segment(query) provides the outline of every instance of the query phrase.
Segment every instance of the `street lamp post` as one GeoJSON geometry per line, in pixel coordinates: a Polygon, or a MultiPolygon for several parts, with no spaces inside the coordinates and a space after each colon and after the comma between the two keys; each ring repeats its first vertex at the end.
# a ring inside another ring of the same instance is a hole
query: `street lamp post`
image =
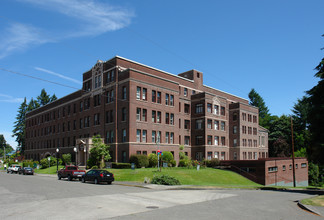
{"type": "Polygon", "coordinates": [[[75,162],[77,166],[77,147],[74,147],[74,152],[76,153],[76,157],[75,162]]]}
{"type": "Polygon", "coordinates": [[[57,174],[58,172],[58,158],[59,148],[56,149],[56,153],[57,165],[57,174]]]}
{"type": "Polygon", "coordinates": [[[85,170],[87,167],[87,150],[85,145],[84,149],[85,157],[84,155],[85,161],[85,170]]]}

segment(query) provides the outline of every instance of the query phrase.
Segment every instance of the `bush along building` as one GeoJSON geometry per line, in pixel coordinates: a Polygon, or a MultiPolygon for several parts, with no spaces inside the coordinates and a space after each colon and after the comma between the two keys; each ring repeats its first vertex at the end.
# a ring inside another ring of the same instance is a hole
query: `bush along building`
{"type": "Polygon", "coordinates": [[[117,56],[107,61],[99,61],[88,71],[83,74],[83,85],[82,89],[28,113],[26,117],[26,143],[25,158],[39,160],[50,155],[55,155],[57,147],[60,154],[71,153],[78,163],[84,165],[89,155],[89,150],[92,146],[91,136],[100,134],[106,144],[110,145],[112,161],[117,162],[128,162],[130,155],[155,153],[159,150],[171,152],[178,163],[179,159],[179,146],[183,145],[185,154],[195,160],[218,158],[222,160],[255,160],[268,157],[268,131],[259,126],[258,109],[250,105],[248,100],[236,96],[210,87],[203,84],[203,72],[192,70],[176,75],[171,74],[121,57],[117,56]]]}

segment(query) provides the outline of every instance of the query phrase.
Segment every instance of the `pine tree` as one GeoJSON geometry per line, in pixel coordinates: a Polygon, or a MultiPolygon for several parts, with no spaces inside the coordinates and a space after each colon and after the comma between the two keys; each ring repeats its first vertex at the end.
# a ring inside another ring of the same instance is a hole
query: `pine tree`
{"type": "Polygon", "coordinates": [[[27,103],[26,98],[25,96],[24,102],[20,105],[14,126],[13,135],[11,136],[16,137],[16,141],[21,149],[22,152],[24,152],[25,148],[25,119],[27,111],[27,103]]]}
{"type": "Polygon", "coordinates": [[[271,121],[274,119],[269,113],[269,110],[264,101],[262,97],[252,88],[248,95],[248,96],[250,100],[250,105],[254,106],[259,108],[259,124],[264,127],[268,129],[269,129],[271,121]]]}
{"type": "MultiPolygon", "coordinates": [[[[308,128],[309,124],[308,120],[309,108],[309,102],[308,97],[304,96],[300,99],[298,99],[296,104],[294,105],[292,110],[293,114],[293,125],[294,135],[295,149],[296,151],[305,152],[306,154],[306,150],[310,145],[310,132],[308,128]]],[[[306,155],[305,153],[304,156],[306,155]]]]}
{"type": "Polygon", "coordinates": [[[319,64],[315,69],[318,71],[314,76],[320,79],[317,85],[310,89],[307,93],[309,96],[308,101],[309,99],[309,115],[308,113],[309,128],[311,135],[311,142],[309,150],[309,154],[311,159],[316,163],[324,164],[324,126],[323,128],[324,122],[324,57],[319,64]]]}
{"type": "Polygon", "coordinates": [[[50,102],[52,102],[56,100],[57,100],[57,98],[55,94],[54,93],[50,99],[50,102]]]}
{"type": "Polygon", "coordinates": [[[51,102],[51,98],[50,95],[48,95],[46,91],[44,90],[46,89],[42,89],[41,92],[41,94],[37,97],[37,101],[41,107],[42,106],[43,106],[51,102]]]}
{"type": "Polygon", "coordinates": [[[27,108],[27,112],[29,112],[33,110],[38,108],[40,106],[38,102],[32,98],[29,103],[27,108]]]}
{"type": "Polygon", "coordinates": [[[259,116],[260,118],[264,118],[269,114],[269,110],[267,106],[266,106],[264,101],[262,97],[256,92],[254,88],[253,87],[248,95],[250,100],[250,105],[254,106],[259,108],[259,116]]]}

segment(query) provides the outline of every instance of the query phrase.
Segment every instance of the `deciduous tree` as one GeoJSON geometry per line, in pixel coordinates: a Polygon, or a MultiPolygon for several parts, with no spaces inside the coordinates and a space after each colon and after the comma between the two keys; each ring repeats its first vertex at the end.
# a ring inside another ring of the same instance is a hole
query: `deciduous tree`
{"type": "Polygon", "coordinates": [[[0,156],[3,157],[4,155],[4,149],[6,154],[13,151],[13,148],[8,144],[7,144],[5,139],[3,135],[4,134],[0,134],[0,156]]]}
{"type": "Polygon", "coordinates": [[[102,140],[100,135],[95,135],[97,136],[93,136],[92,140],[93,146],[90,151],[90,156],[89,160],[92,161],[96,161],[96,164],[101,166],[99,167],[101,168],[105,167],[104,166],[104,162],[110,160],[111,158],[109,151],[110,146],[105,144],[102,140]]]}

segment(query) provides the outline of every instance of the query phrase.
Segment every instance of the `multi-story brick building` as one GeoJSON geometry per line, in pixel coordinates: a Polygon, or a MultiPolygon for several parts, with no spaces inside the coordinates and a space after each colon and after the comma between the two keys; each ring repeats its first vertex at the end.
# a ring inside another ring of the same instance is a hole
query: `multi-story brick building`
{"type": "Polygon", "coordinates": [[[204,85],[202,72],[194,70],[175,75],[117,56],[105,62],[99,61],[88,71],[83,74],[83,85],[82,89],[28,113],[26,117],[26,144],[25,157],[38,160],[49,155],[53,155],[58,147],[60,153],[73,153],[77,148],[78,161],[83,164],[88,155],[92,135],[100,134],[110,146],[112,161],[127,162],[131,154],[154,154],[158,150],[172,152],[177,162],[179,158],[179,145],[183,145],[185,153],[193,159],[200,160],[204,158],[209,159],[216,157],[222,160],[236,160],[264,158],[268,157],[267,130],[258,125],[258,109],[249,105],[248,100],[236,96],[204,85]]]}

